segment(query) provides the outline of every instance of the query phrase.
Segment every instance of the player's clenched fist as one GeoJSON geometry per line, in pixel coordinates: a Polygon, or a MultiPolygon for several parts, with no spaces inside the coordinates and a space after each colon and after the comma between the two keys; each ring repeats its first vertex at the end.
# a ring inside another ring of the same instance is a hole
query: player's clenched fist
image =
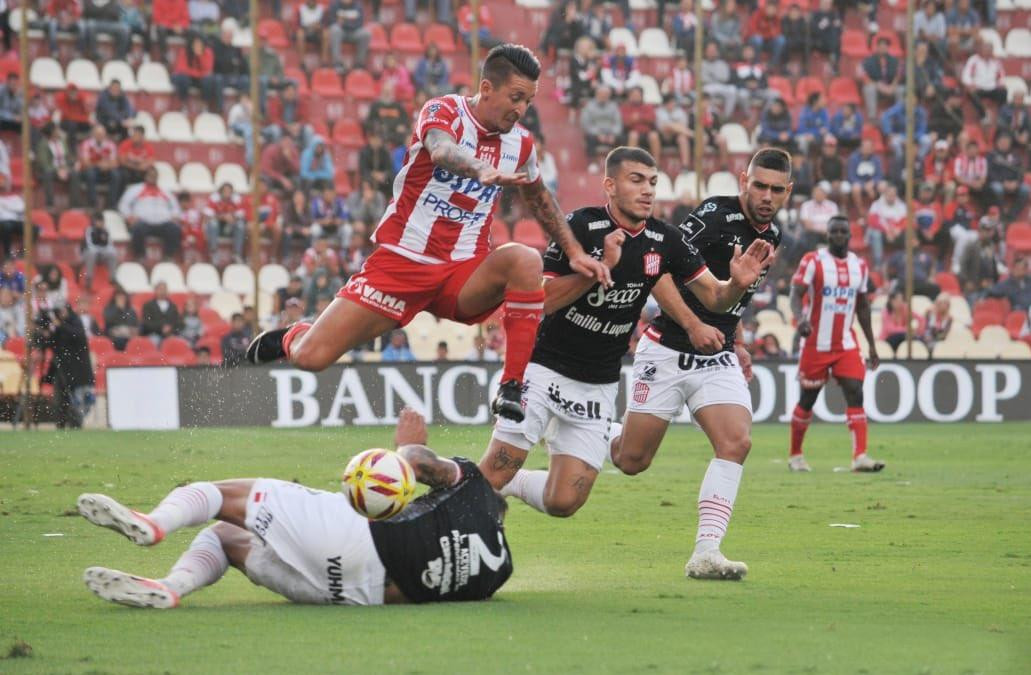
{"type": "Polygon", "coordinates": [[[612,284],[610,269],[604,262],[599,261],[582,251],[577,254],[570,256],[570,267],[578,273],[600,282],[606,288],[610,288],[612,284]]]}
{"type": "Polygon", "coordinates": [[[604,240],[602,261],[610,270],[616,267],[621,257],[622,250],[622,246],[626,238],[625,232],[621,229],[616,229],[605,236],[604,240]]]}

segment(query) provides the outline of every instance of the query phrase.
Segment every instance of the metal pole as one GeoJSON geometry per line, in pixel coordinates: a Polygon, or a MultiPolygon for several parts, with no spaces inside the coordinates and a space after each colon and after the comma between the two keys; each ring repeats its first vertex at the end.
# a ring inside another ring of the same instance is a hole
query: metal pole
{"type": "Polygon", "coordinates": [[[251,148],[252,160],[250,166],[251,210],[250,228],[251,252],[251,265],[254,277],[254,309],[258,312],[260,287],[259,282],[261,240],[259,218],[259,212],[261,201],[261,182],[259,178],[260,140],[261,127],[260,72],[259,35],[257,29],[259,10],[258,0],[250,0],[249,7],[252,38],[250,53],[250,95],[252,108],[251,117],[251,148]]]}
{"type": "Polygon", "coordinates": [[[34,257],[35,253],[32,214],[32,187],[30,135],[30,128],[28,115],[29,87],[29,50],[27,34],[27,11],[24,4],[15,10],[20,12],[19,33],[19,47],[22,95],[23,99],[21,122],[22,171],[24,212],[23,221],[23,240],[26,286],[24,294],[26,336],[24,385],[21,408],[26,429],[30,428],[30,424],[33,417],[31,396],[32,376],[31,366],[32,362],[33,329],[32,282],[35,275],[34,257]]]}
{"type": "Polygon", "coordinates": [[[695,0],[695,17],[696,21],[693,63],[695,79],[695,95],[694,160],[696,197],[697,201],[702,201],[702,163],[705,144],[704,139],[703,103],[702,99],[703,87],[701,75],[704,34],[704,14],[701,0],[695,0]]]}
{"type": "Polygon", "coordinates": [[[471,10],[470,45],[471,92],[474,96],[478,93],[479,75],[479,61],[480,45],[479,32],[480,28],[479,17],[479,12],[480,4],[479,0],[471,0],[470,6],[471,10]]]}
{"type": "MultiPolygon", "coordinates": [[[[907,308],[906,340],[907,348],[907,357],[911,356],[913,335],[911,315],[912,311],[913,280],[914,218],[913,212],[915,147],[914,143],[915,87],[914,56],[914,30],[906,30],[906,82],[905,93],[906,123],[905,162],[905,197],[907,209],[905,248],[905,297],[907,308]]],[[[913,26],[915,2],[908,2],[907,7],[907,26],[913,26]]]]}

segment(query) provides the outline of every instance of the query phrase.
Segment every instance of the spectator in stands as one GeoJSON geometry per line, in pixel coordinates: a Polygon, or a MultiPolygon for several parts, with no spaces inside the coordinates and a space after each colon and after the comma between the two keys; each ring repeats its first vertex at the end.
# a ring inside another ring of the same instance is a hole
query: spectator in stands
{"type": "Polygon", "coordinates": [[[677,106],[689,106],[693,100],[695,89],[694,73],[688,62],[686,55],[680,55],[677,59],[674,67],[662,82],[660,90],[663,96],[672,96],[677,106]]]}
{"type": "Polygon", "coordinates": [[[222,367],[235,367],[245,363],[246,350],[252,338],[251,334],[241,313],[235,313],[231,315],[230,330],[222,339],[221,346],[223,357],[222,367]]]}
{"type": "Polygon", "coordinates": [[[154,146],[145,139],[145,130],[143,126],[132,126],[131,135],[119,144],[118,149],[119,166],[122,173],[123,183],[132,184],[143,181],[145,171],[154,165],[156,155],[154,146]]]}
{"type": "Polygon", "coordinates": [[[546,147],[544,135],[536,136],[536,150],[538,166],[543,183],[553,194],[557,194],[559,183],[559,174],[554,156],[546,147]]]}
{"type": "MultiPolygon", "coordinates": [[[[118,0],[121,9],[120,20],[127,32],[128,38],[126,42],[128,50],[132,51],[132,45],[137,42],[142,45],[145,41],[149,44],[149,26],[139,5],[139,0],[118,0]]],[[[129,51],[122,55],[123,60],[127,60],[129,51]]]]}
{"type": "Polygon", "coordinates": [[[874,151],[873,141],[868,138],[863,138],[859,149],[852,153],[848,162],[848,179],[852,187],[853,203],[857,211],[861,212],[865,211],[864,198],[873,201],[883,189],[884,171],[881,159],[874,151]]]}
{"type": "Polygon", "coordinates": [[[313,194],[310,200],[310,212],[313,236],[317,238],[328,238],[336,245],[346,247],[349,241],[351,233],[350,214],[344,198],[338,195],[331,182],[324,186],[319,194],[313,194]]]}
{"type": "Polygon", "coordinates": [[[33,88],[30,94],[30,99],[27,113],[30,126],[30,142],[33,149],[37,146],[41,138],[42,129],[47,123],[52,123],[53,119],[54,111],[51,105],[45,100],[41,91],[37,88],[33,88]]]}
{"type": "Polygon", "coordinates": [[[966,185],[970,190],[971,196],[980,201],[984,202],[987,195],[988,164],[986,158],[980,154],[980,146],[976,140],[968,140],[964,146],[965,152],[956,157],[953,164],[953,171],[958,185],[966,185]]]}
{"type": "Polygon", "coordinates": [[[162,240],[163,255],[164,259],[170,259],[178,252],[181,241],[181,234],[179,222],[181,214],[177,200],[157,184],[157,170],[152,167],[145,171],[143,182],[132,185],[127,188],[118,205],[118,209],[129,227],[131,236],[131,248],[136,258],[140,259],[144,257],[146,236],[156,236],[162,240]]]}
{"type": "Polygon", "coordinates": [[[569,77],[570,83],[567,98],[569,105],[575,110],[581,109],[584,101],[591,98],[600,82],[601,63],[594,40],[587,36],[583,36],[576,40],[570,60],[569,71],[569,77]]]}
{"type": "Polygon", "coordinates": [[[405,107],[395,98],[393,86],[388,83],[381,88],[379,98],[370,106],[369,111],[363,126],[367,135],[380,134],[387,145],[392,146],[405,144],[411,131],[411,119],[405,107]]]}
{"type": "Polygon", "coordinates": [[[946,15],[948,42],[951,50],[967,53],[973,51],[981,24],[981,19],[977,12],[972,9],[970,0],[957,0],[956,4],[946,15]]]}
{"type": "MultiPolygon", "coordinates": [[[[479,42],[481,49],[488,50],[502,42],[492,34],[493,20],[489,7],[486,3],[480,3],[478,12],[479,16],[479,42]]],[[[467,46],[471,46],[472,16],[472,8],[468,3],[458,9],[457,20],[458,33],[467,46]]]]}
{"type": "Polygon", "coordinates": [[[1012,135],[1016,146],[1022,149],[1026,149],[1031,142],[1031,117],[1025,104],[1025,94],[1021,91],[1015,91],[1012,102],[1005,105],[1000,108],[996,127],[999,132],[1006,132],[1012,135]]]}
{"type": "Polygon", "coordinates": [[[1031,197],[1031,190],[1025,181],[1025,164],[1021,158],[1014,150],[1012,136],[1007,132],[997,132],[994,141],[994,151],[988,155],[988,186],[995,204],[1001,208],[1004,221],[1008,223],[1016,220],[1023,211],[1031,197]]]}
{"type": "Polygon", "coordinates": [[[399,101],[412,101],[415,93],[415,86],[410,73],[403,63],[399,61],[395,53],[389,52],[384,55],[383,64],[378,74],[378,78],[381,89],[389,85],[392,92],[399,101]]]}
{"type": "Polygon", "coordinates": [[[365,180],[371,181],[378,191],[386,195],[390,195],[392,190],[393,164],[390,154],[379,134],[371,133],[366,136],[366,144],[359,153],[358,162],[358,173],[365,180]]]}
{"type": "Polygon", "coordinates": [[[132,125],[135,111],[129,99],[122,90],[121,82],[117,79],[113,79],[105,90],[101,92],[97,100],[95,113],[97,122],[103,125],[112,139],[119,141],[127,136],[127,128],[132,125]]]}
{"type": "Polygon", "coordinates": [[[758,53],[764,52],[769,54],[769,61],[775,68],[779,68],[782,63],[782,55],[785,45],[785,39],[781,31],[781,24],[779,14],[779,3],[775,0],[768,0],[765,4],[754,10],[750,17],[745,33],[745,37],[758,53]]]}
{"type": "Polygon", "coordinates": [[[862,64],[863,95],[866,107],[866,118],[873,120],[877,119],[878,106],[881,99],[887,99],[893,103],[902,96],[904,89],[901,83],[903,76],[903,70],[898,59],[890,53],[890,41],[885,37],[877,37],[875,53],[865,59],[862,64]]]}
{"type": "Polygon", "coordinates": [[[9,287],[0,286],[0,345],[10,338],[25,337],[25,311],[20,295],[15,294],[9,287]]]}
{"type": "MultiPolygon", "coordinates": [[[[718,46],[714,41],[706,42],[700,73],[704,92],[721,100],[723,104],[723,117],[728,120],[732,119],[737,103],[737,89],[732,83],[732,72],[729,64],[721,57],[718,46]]],[[[686,72],[691,73],[686,56],[678,58],[678,71],[682,65],[686,72]]],[[[682,105],[687,103],[686,95],[683,100],[677,100],[682,105]]]]}
{"type": "Polygon", "coordinates": [[[361,269],[365,261],[373,251],[367,233],[356,228],[351,238],[350,243],[347,249],[344,253],[343,262],[343,274],[348,277],[358,273],[361,269]]]}
{"type": "Polygon", "coordinates": [[[200,36],[195,35],[189,41],[188,47],[180,51],[176,59],[171,78],[180,102],[185,106],[188,100],[189,91],[191,87],[199,89],[202,96],[212,110],[217,110],[218,101],[216,97],[214,70],[214,54],[212,49],[208,47],[200,36]]]}
{"type": "Polygon", "coordinates": [[[190,19],[187,0],[152,0],[152,22],[160,53],[164,54],[167,49],[167,38],[172,35],[186,38],[186,34],[190,27],[190,19]]]}
{"type": "Polygon", "coordinates": [[[473,345],[471,349],[464,357],[464,361],[474,361],[495,362],[500,361],[500,355],[494,350],[490,348],[486,339],[483,335],[478,334],[473,337],[473,345]]]}
{"type": "Polygon", "coordinates": [[[141,334],[151,338],[154,342],[158,346],[164,338],[177,334],[181,327],[181,319],[178,308],[169,298],[168,290],[166,282],[160,281],[154,287],[155,297],[145,303],[142,308],[142,317],[141,334]]]}
{"type": "Polygon", "coordinates": [[[998,283],[1000,271],[1003,267],[998,232],[995,224],[987,214],[980,219],[977,242],[964,248],[958,275],[965,296],[969,304],[973,305],[987,294],[988,289],[998,283]]]}
{"type": "Polygon", "coordinates": [[[808,69],[808,59],[811,46],[807,19],[803,14],[801,7],[793,1],[789,6],[786,14],[781,19],[781,34],[784,39],[784,47],[781,58],[785,61],[796,55],[801,57],[804,71],[808,69]]]}
{"type": "Polygon", "coordinates": [[[681,165],[687,167],[690,162],[690,141],[694,135],[694,129],[688,126],[688,115],[684,108],[677,105],[675,97],[671,94],[665,94],[662,104],[655,112],[655,126],[660,140],[655,146],[661,151],[662,146],[675,147],[678,151],[681,165]]]}
{"type": "Polygon", "coordinates": [[[857,107],[853,104],[844,104],[831,119],[830,132],[837,140],[843,150],[850,151],[859,147],[862,138],[863,118],[857,107]]]}
{"type": "Polygon", "coordinates": [[[820,149],[820,153],[814,165],[814,177],[816,181],[826,181],[830,187],[828,194],[831,198],[836,200],[838,196],[845,197],[851,193],[851,187],[846,178],[844,162],[838,153],[838,142],[835,136],[827,132],[824,136],[820,149]]]}
{"type": "Polygon", "coordinates": [[[956,186],[953,173],[953,160],[949,153],[950,147],[948,141],[943,139],[935,141],[932,152],[927,154],[924,160],[922,173],[924,181],[933,185],[936,191],[940,188],[946,203],[951,202],[956,186]]]}
{"type": "Polygon", "coordinates": [[[139,334],[139,318],[131,304],[129,294],[116,284],[114,292],[108,304],[104,309],[103,316],[106,336],[111,339],[116,349],[123,352],[129,339],[139,334]]]}
{"type": "MultiPolygon", "coordinates": [[[[21,194],[12,192],[0,196],[0,259],[11,255],[11,247],[15,234],[21,234],[24,228],[25,204],[21,194]]],[[[38,225],[33,226],[38,235],[39,229],[38,225]]]]}
{"type": "Polygon", "coordinates": [[[356,53],[354,67],[365,68],[371,38],[371,34],[364,26],[364,10],[361,3],[356,0],[335,0],[330,6],[325,16],[329,24],[327,32],[329,48],[329,60],[337,69],[345,65],[343,55],[342,45],[346,43],[355,45],[356,53]]]}
{"type": "MultiPolygon", "coordinates": [[[[613,27],[613,21],[606,4],[598,3],[587,6],[581,18],[583,26],[584,36],[591,38],[598,49],[604,48],[608,40],[609,33],[613,27]]],[[[657,25],[662,26],[665,4],[670,0],[659,0],[657,25]]]]}
{"type": "Polygon", "coordinates": [[[325,33],[323,29],[325,6],[316,0],[305,0],[297,5],[295,43],[297,53],[303,57],[306,53],[308,45],[315,45],[323,61],[329,63],[328,44],[324,42],[325,33]]]}
{"type": "Polygon", "coordinates": [[[726,58],[730,58],[738,53],[742,45],[742,37],[743,33],[740,18],[738,14],[736,0],[726,0],[712,15],[707,33],[718,46],[719,53],[726,58]]]}
{"type": "Polygon", "coordinates": [[[438,362],[444,362],[449,361],[449,351],[448,344],[446,341],[442,340],[437,343],[435,360],[438,362]]]}
{"type": "Polygon", "coordinates": [[[765,105],[770,99],[773,94],[768,91],[768,84],[765,65],[758,60],[755,47],[751,44],[746,44],[742,47],[740,61],[734,64],[733,73],[734,83],[738,91],[738,100],[741,105],[747,108],[753,105],[765,105]]]}
{"type": "Polygon", "coordinates": [[[305,148],[301,155],[299,176],[302,189],[320,189],[327,185],[332,185],[335,173],[332,156],[322,139],[317,136],[310,145],[305,148]]]}
{"type": "MultiPolygon", "coordinates": [[[[83,137],[89,134],[92,128],[91,115],[86,99],[75,84],[69,84],[64,91],[56,93],[55,104],[61,120],[60,125],[68,139],[69,147],[77,147],[83,137]]],[[[0,100],[0,111],[3,107],[2,98],[0,100]]]]}
{"type": "Polygon", "coordinates": [[[214,81],[213,86],[216,104],[215,112],[221,113],[224,106],[224,93],[227,88],[233,88],[241,98],[248,91],[250,82],[248,60],[240,48],[233,45],[234,32],[231,26],[223,26],[220,31],[218,40],[213,40],[212,45],[214,72],[214,81]]]}
{"type": "Polygon", "coordinates": [[[948,54],[947,25],[945,14],[939,9],[936,0],[924,0],[919,9],[914,16],[913,30],[915,39],[919,40],[921,44],[927,44],[934,46],[935,60],[944,64],[948,54]]]}
{"type": "Polygon", "coordinates": [[[768,360],[785,359],[789,355],[781,348],[779,340],[776,335],[769,333],[763,335],[760,339],[753,355],[753,359],[758,360],[768,360]]]}
{"type": "Polygon", "coordinates": [[[300,170],[300,163],[296,143],[290,135],[284,135],[278,141],[263,148],[259,165],[262,179],[272,187],[289,192],[293,192],[300,170]]]}
{"type": "Polygon", "coordinates": [[[815,250],[819,244],[824,243],[826,239],[828,222],[831,218],[839,213],[839,206],[828,198],[830,183],[821,182],[813,186],[812,197],[801,205],[799,212],[799,217],[803,230],[803,245],[806,251],[815,250]]]}
{"type": "Polygon", "coordinates": [[[916,94],[919,102],[930,104],[935,104],[945,89],[941,66],[939,62],[931,58],[928,43],[924,41],[916,42],[914,58],[914,70],[916,85],[916,94]]]}
{"type": "Polygon", "coordinates": [[[826,99],[822,92],[816,91],[810,93],[799,117],[797,129],[794,139],[798,146],[800,153],[808,155],[811,146],[818,146],[822,140],[830,131],[830,117],[826,105],[826,99]]]}
{"type": "Polygon", "coordinates": [[[60,267],[55,264],[45,264],[39,266],[38,273],[36,280],[37,284],[42,283],[45,288],[46,300],[46,306],[53,308],[64,307],[68,302],[68,282],[65,278],[60,267]]]}
{"type": "Polygon", "coordinates": [[[962,97],[960,92],[954,88],[944,92],[936,101],[932,108],[928,126],[930,132],[938,139],[944,139],[948,141],[951,147],[964,129],[964,112],[962,106],[962,97]]]}
{"type": "Polygon", "coordinates": [[[12,290],[16,295],[20,295],[24,294],[26,286],[26,280],[23,272],[18,269],[13,258],[9,257],[3,261],[3,265],[0,268],[0,288],[7,288],[12,290]]]}
{"type": "Polygon", "coordinates": [[[54,204],[54,187],[57,182],[67,184],[72,204],[82,204],[83,200],[80,190],[78,173],[72,170],[76,160],[69,151],[62,133],[55,123],[49,121],[41,131],[42,137],[36,146],[33,161],[35,177],[43,187],[46,207],[51,208],[54,204]]]}
{"type": "Polygon", "coordinates": [[[208,199],[203,210],[205,221],[205,236],[209,249],[209,255],[212,260],[216,260],[220,238],[230,238],[232,242],[232,249],[235,263],[243,262],[243,249],[246,233],[247,205],[243,196],[235,192],[232,183],[224,182],[208,199]]]}
{"type": "Polygon", "coordinates": [[[103,331],[99,323],[92,315],[92,299],[89,295],[83,294],[78,297],[75,302],[75,311],[81,323],[86,338],[103,335],[103,331]]]}
{"type": "Polygon", "coordinates": [[[8,73],[4,86],[0,86],[0,131],[21,131],[22,106],[24,102],[21,93],[18,73],[8,73]]]}
{"type": "Polygon", "coordinates": [[[613,54],[605,55],[602,63],[601,80],[616,98],[623,98],[633,89],[640,86],[641,76],[634,57],[628,55],[626,46],[622,44],[616,44],[613,54]]]}
{"type": "Polygon", "coordinates": [[[331,276],[329,270],[318,266],[313,272],[305,294],[306,298],[306,315],[316,315],[321,312],[316,309],[319,298],[327,296],[333,297],[336,291],[343,285],[342,279],[338,276],[331,276]]]}
{"type": "Polygon", "coordinates": [[[834,0],[819,0],[819,8],[810,14],[808,27],[810,44],[811,49],[825,54],[830,60],[832,69],[837,72],[840,59],[841,37],[843,26],[842,12],[835,5],[834,0]]]}
{"type": "Polygon", "coordinates": [[[539,49],[546,54],[552,55],[559,50],[571,50],[579,39],[585,36],[586,25],[579,11],[578,3],[573,0],[566,0],[561,3],[550,13],[545,31],[540,42],[539,49]]]}
{"type": "Polygon", "coordinates": [[[943,219],[943,227],[948,229],[952,242],[951,270],[955,273],[959,273],[960,263],[967,247],[976,243],[978,236],[977,212],[971,203],[969,188],[961,186],[956,189],[955,200],[946,203],[943,219]]]}
{"type": "Polygon", "coordinates": [[[761,118],[758,139],[760,143],[782,148],[793,153],[795,146],[791,115],[782,98],[775,98],[764,111],[761,118]]]}
{"type": "Polygon", "coordinates": [[[436,97],[449,93],[451,89],[449,67],[447,62],[442,56],[438,47],[434,42],[427,45],[423,56],[419,59],[412,77],[416,88],[423,91],[430,97],[436,97]]]}
{"type": "MultiPolygon", "coordinates": [[[[48,39],[49,53],[58,55],[58,35],[63,33],[78,36],[81,42],[80,28],[81,22],[82,5],[81,0],[50,0],[46,2],[32,3],[40,7],[43,13],[42,18],[38,21],[29,23],[29,27],[45,30],[48,39]]],[[[6,12],[3,23],[9,23],[10,14],[6,12]]],[[[9,9],[16,3],[8,2],[6,4],[9,9]]]]}
{"type": "Polygon", "coordinates": [[[263,98],[269,90],[284,88],[291,80],[286,78],[282,60],[278,52],[266,44],[263,44],[259,52],[259,65],[261,92],[263,98]]]}
{"type": "Polygon", "coordinates": [[[285,311],[288,305],[288,301],[292,299],[303,300],[304,294],[303,279],[299,276],[295,274],[289,278],[287,286],[281,287],[276,290],[274,297],[275,311],[278,313],[285,311]]]}
{"type": "Polygon", "coordinates": [[[934,246],[938,248],[939,259],[943,259],[948,248],[951,238],[947,230],[942,227],[943,221],[943,215],[942,204],[935,197],[935,188],[932,183],[924,182],[919,187],[915,201],[913,205],[915,231],[918,237],[918,244],[922,246],[934,246]]]}
{"type": "Polygon", "coordinates": [[[874,266],[879,268],[884,258],[884,252],[886,248],[890,251],[898,249],[903,241],[902,236],[905,231],[908,211],[906,205],[899,197],[897,187],[889,183],[885,187],[881,196],[872,203],[867,216],[866,241],[870,247],[871,256],[874,266]]]}
{"type": "MultiPolygon", "coordinates": [[[[245,149],[247,155],[246,160],[249,165],[253,162],[252,133],[252,103],[248,94],[241,91],[234,103],[230,106],[227,116],[227,126],[230,133],[234,136],[244,141],[245,149]]],[[[271,98],[268,103],[271,107],[271,98]]]]}
{"type": "Polygon", "coordinates": [[[696,31],[696,16],[694,4],[694,0],[680,0],[680,11],[674,15],[672,27],[674,40],[673,47],[688,54],[694,54],[694,43],[696,31]]]}
{"type": "Polygon", "coordinates": [[[298,297],[292,297],[285,301],[282,312],[280,312],[277,322],[277,328],[281,328],[288,327],[302,320],[305,314],[302,300],[298,297]]]}
{"type": "Polygon", "coordinates": [[[191,347],[195,347],[199,339],[203,336],[205,329],[204,324],[199,315],[199,302],[196,296],[191,294],[185,298],[182,313],[180,319],[180,328],[178,332],[179,336],[188,341],[191,347]]]}
{"type": "Polygon", "coordinates": [[[409,347],[406,334],[403,330],[398,328],[390,332],[388,344],[382,349],[382,361],[387,362],[408,362],[417,360],[409,347]]]}
{"type": "Polygon", "coordinates": [[[98,194],[98,186],[103,185],[107,187],[106,208],[114,208],[121,194],[122,179],[118,165],[118,156],[117,147],[107,136],[105,128],[98,124],[93,127],[91,135],[82,142],[79,147],[77,167],[80,179],[84,182],[86,190],[86,198],[94,204],[98,194]]]}
{"type": "MultiPolygon", "coordinates": [[[[884,112],[881,117],[881,130],[895,157],[900,158],[905,155],[906,128],[906,105],[904,100],[900,99],[884,112]]],[[[922,161],[929,150],[934,139],[927,131],[927,118],[926,113],[921,105],[916,105],[914,109],[914,138],[917,148],[917,161],[922,161]]]]}
{"type": "Polygon", "coordinates": [[[306,249],[310,246],[312,230],[307,198],[303,190],[298,189],[292,191],[290,200],[286,203],[282,217],[282,229],[280,249],[279,254],[281,259],[286,260],[294,247],[306,249]]]}
{"type": "Polygon", "coordinates": [[[363,178],[359,190],[354,190],[347,200],[347,205],[351,215],[353,224],[361,223],[370,228],[377,225],[386,207],[386,200],[382,192],[377,189],[374,183],[370,180],[363,178]]]}
{"type": "Polygon", "coordinates": [[[84,44],[86,55],[92,59],[98,59],[98,54],[96,48],[97,36],[101,34],[109,35],[114,41],[116,56],[123,59],[128,50],[129,40],[129,32],[127,28],[122,22],[122,8],[116,0],[82,0],[82,16],[84,28],[84,44]]]}
{"type": "Polygon", "coordinates": [[[1005,74],[1002,62],[993,56],[993,44],[985,38],[979,44],[977,53],[970,56],[962,70],[961,81],[966,88],[971,101],[982,118],[982,123],[987,126],[992,123],[992,117],[983,104],[984,98],[1000,106],[1007,102],[1007,90],[1003,82],[1005,74]]]}
{"type": "Polygon", "coordinates": [[[1023,312],[1027,312],[1031,306],[1031,279],[1028,275],[1028,259],[1024,256],[1015,260],[1010,270],[1010,277],[998,283],[988,291],[988,297],[1000,297],[1009,300],[1012,309],[1023,312]]]}
{"type": "Polygon", "coordinates": [[[619,106],[612,98],[612,90],[605,86],[599,86],[596,91],[594,98],[588,101],[581,111],[580,124],[585,135],[588,157],[593,159],[601,149],[607,149],[619,145],[623,132],[623,120],[619,106]]]}
{"type": "Polygon", "coordinates": [[[82,255],[86,289],[91,290],[93,282],[96,264],[100,263],[108,269],[110,278],[114,276],[114,272],[118,262],[118,256],[103,216],[102,212],[94,212],[91,216],[91,223],[85,232],[82,244],[82,255]]]}
{"type": "Polygon", "coordinates": [[[895,351],[907,338],[907,326],[913,321],[913,334],[915,339],[919,340],[919,336],[923,334],[922,318],[913,316],[910,308],[906,302],[904,293],[898,289],[890,293],[887,304],[882,312],[882,319],[880,339],[886,341],[895,351]]]}
{"type": "Polygon", "coordinates": [[[202,209],[195,205],[189,192],[180,192],[176,197],[180,212],[180,242],[184,263],[188,265],[206,259],[207,251],[207,239],[205,233],[206,220],[202,209]]]}
{"type": "Polygon", "coordinates": [[[643,102],[643,92],[639,87],[629,90],[626,101],[620,108],[624,128],[626,132],[626,143],[630,146],[640,147],[648,149],[656,159],[661,156],[661,143],[657,125],[657,119],[655,107],[643,102]]]}
{"type": "Polygon", "coordinates": [[[314,279],[316,272],[320,269],[325,270],[331,277],[340,277],[341,264],[338,254],[330,245],[329,239],[319,237],[304,253],[301,263],[302,276],[310,280],[314,279]]]}
{"type": "Polygon", "coordinates": [[[922,338],[930,350],[935,344],[945,339],[950,332],[953,321],[951,313],[951,297],[948,293],[942,292],[937,295],[932,305],[925,314],[922,338]]]}
{"type": "Polygon", "coordinates": [[[266,102],[268,114],[267,125],[264,130],[265,137],[272,142],[278,141],[284,134],[293,136],[299,147],[304,148],[314,139],[314,133],[308,123],[309,113],[306,101],[299,94],[297,86],[294,82],[288,81],[283,87],[278,96],[270,96],[266,102]]]}

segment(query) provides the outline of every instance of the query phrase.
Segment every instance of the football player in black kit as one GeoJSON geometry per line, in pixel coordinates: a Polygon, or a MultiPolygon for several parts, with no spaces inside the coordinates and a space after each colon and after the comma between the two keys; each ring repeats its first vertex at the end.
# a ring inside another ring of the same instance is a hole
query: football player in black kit
{"type": "Polygon", "coordinates": [[[425,446],[427,434],[424,418],[410,408],[401,412],[396,434],[397,451],[409,461],[418,481],[434,488],[391,519],[371,522],[353,510],[345,494],[308,488],[299,484],[267,479],[244,479],[192,484],[175,489],[149,514],[136,513],[103,494],[80,495],[78,511],[92,523],[113,529],[141,545],[154,545],[175,529],[203,524],[212,519],[221,521],[201,531],[164,579],[150,579],[102,567],[89,567],[84,574],[85,584],[101,598],[130,606],[164,608],[176,607],[183,596],[220,579],[231,564],[256,583],[299,603],[364,605],[479,600],[490,598],[509,578],[514,567],[502,524],[507,505],[468,459],[442,459],[425,446]]]}
{"type": "MultiPolygon", "coordinates": [[[[698,501],[699,521],[694,551],[684,571],[691,578],[740,579],[748,572],[745,563],[726,560],[719,547],[728,527],[745,460],[751,446],[751,399],[747,384],[751,368],[747,352],[736,344],[735,337],[741,314],[765,276],[765,270],[735,305],[727,311],[713,311],[702,304],[680,280],[662,279],[652,292],[664,312],[646,329],[635,354],[633,381],[628,396],[628,407],[621,435],[613,433],[611,456],[614,464],[626,474],[634,475],[648,468],[672,419],[687,405],[696,424],[707,434],[715,453],[702,482],[698,501]]],[[[739,195],[712,197],[703,201],[679,228],[690,243],[697,248],[716,278],[727,279],[734,250],[760,240],[775,248],[782,238],[773,218],[791,194],[791,155],[779,149],[764,149],[757,152],[739,179],[739,195]]]]}
{"type": "Polygon", "coordinates": [[[480,471],[503,495],[517,497],[538,510],[556,516],[572,516],[586,500],[609,450],[609,429],[616,412],[615,402],[622,359],[653,285],[669,272],[711,312],[731,310],[771,262],[771,247],[764,241],[732,250],[723,266],[725,282],[712,275],[681,232],[652,217],[658,171],[653,156],[641,149],[621,147],[608,154],[603,185],[608,204],[574,211],[567,219],[580,245],[611,268],[613,283],[608,289],[574,272],[561,248],[553,243],[544,254],[545,314],[525,377],[522,401],[526,418],[520,422],[499,418],[487,453],[480,463],[480,471]],[[531,471],[520,469],[531,447],[546,437],[550,458],[548,471],[531,471]]]}

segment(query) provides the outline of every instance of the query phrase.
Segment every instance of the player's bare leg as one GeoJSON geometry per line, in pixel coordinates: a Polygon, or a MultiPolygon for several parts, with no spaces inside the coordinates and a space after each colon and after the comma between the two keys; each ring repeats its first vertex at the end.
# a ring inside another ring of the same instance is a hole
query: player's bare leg
{"type": "Polygon", "coordinates": [[[506,353],[501,385],[497,396],[492,403],[492,412],[515,421],[522,421],[524,414],[521,403],[523,376],[533,350],[537,329],[543,314],[544,291],[543,286],[543,261],[537,251],[521,244],[506,244],[491,252],[469,278],[459,293],[456,308],[456,318],[460,319],[478,316],[504,303],[504,313],[502,321],[506,336],[506,353]]]}
{"type": "Polygon", "coordinates": [[[614,434],[610,443],[610,456],[614,465],[627,475],[635,475],[644,471],[649,467],[668,429],[669,421],[657,416],[645,413],[627,412],[620,433],[614,434]]]}
{"type": "Polygon", "coordinates": [[[267,363],[286,357],[295,366],[303,370],[320,371],[334,363],[347,352],[395,328],[399,322],[349,300],[337,297],[313,323],[302,322],[286,328],[265,331],[254,338],[247,349],[247,359],[253,363],[267,363]]]}
{"type": "Polygon", "coordinates": [[[799,401],[793,411],[790,426],[791,441],[790,441],[789,470],[797,472],[807,472],[811,470],[803,454],[803,443],[805,434],[812,420],[812,409],[823,385],[814,383],[808,386],[804,382],[799,401]]]}
{"type": "Polygon", "coordinates": [[[741,562],[727,560],[720,550],[720,544],[726,533],[741,479],[744,462],[751,448],[751,411],[743,406],[728,404],[716,404],[697,409],[694,419],[706,434],[714,450],[715,457],[710,463],[702,482],[698,500],[699,522],[694,551],[685,569],[687,575],[692,578],[738,580],[747,575],[747,565],[741,562]]]}
{"type": "Polygon", "coordinates": [[[852,378],[837,378],[841,387],[846,401],[846,421],[852,440],[852,471],[859,472],[879,472],[885,467],[884,463],[873,459],[867,455],[867,420],[863,403],[863,380],[852,378]]]}
{"type": "Polygon", "coordinates": [[[555,454],[551,456],[548,470],[530,470],[520,469],[501,491],[501,495],[517,497],[537,510],[555,517],[570,517],[587,501],[598,474],[597,470],[582,460],[568,455],[555,454]]]}
{"type": "Polygon", "coordinates": [[[478,466],[481,472],[495,490],[501,491],[515,477],[517,472],[521,469],[528,455],[528,451],[497,439],[493,437],[484,456],[480,461],[478,466]]]}

